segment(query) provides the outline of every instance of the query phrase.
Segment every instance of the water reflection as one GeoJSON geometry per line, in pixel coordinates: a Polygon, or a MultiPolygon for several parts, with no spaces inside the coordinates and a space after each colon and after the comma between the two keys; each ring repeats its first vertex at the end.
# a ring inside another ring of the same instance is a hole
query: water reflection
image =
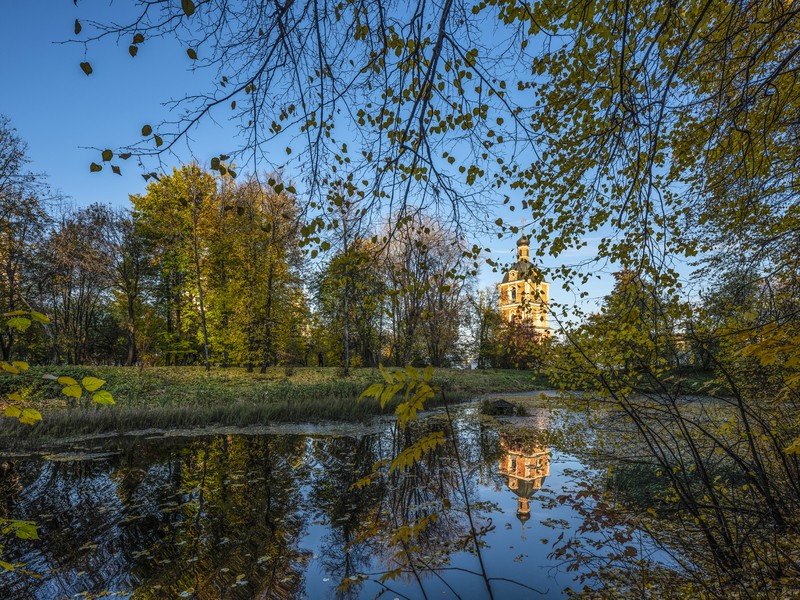
{"type": "Polygon", "coordinates": [[[534,493],[541,489],[546,477],[550,475],[550,452],[548,447],[539,445],[521,436],[506,433],[502,433],[500,440],[502,455],[499,462],[499,473],[506,478],[506,485],[517,497],[517,503],[516,516],[523,525],[531,518],[530,500],[534,493]]]}
{"type": "MultiPolygon", "coordinates": [[[[4,558],[39,576],[17,572],[0,575],[0,598],[67,598],[83,593],[89,598],[109,593],[138,598],[216,598],[374,597],[391,591],[390,597],[454,597],[480,597],[484,590],[471,533],[473,527],[480,535],[482,556],[497,597],[531,597],[533,587],[558,598],[569,579],[559,581],[537,532],[520,544],[518,529],[509,526],[515,496],[515,516],[533,531],[544,517],[574,518],[569,508],[538,510],[530,504],[551,474],[551,450],[528,432],[501,431],[474,416],[460,415],[453,424],[440,417],[426,418],[404,432],[388,424],[384,433],[350,437],[295,435],[219,435],[193,439],[119,439],[85,447],[68,448],[54,456],[7,459],[0,464],[0,517],[35,518],[40,525],[41,541],[8,540],[4,558]],[[409,471],[381,469],[369,486],[353,487],[378,465],[410,446],[419,436],[441,430],[448,442],[427,453],[409,471]],[[458,448],[461,464],[454,458],[453,447],[458,448]],[[467,516],[465,498],[473,511],[467,516]]],[[[569,481],[560,471],[548,485],[563,490],[569,481]]],[[[562,453],[560,465],[578,466],[575,461],[562,453]]]]}

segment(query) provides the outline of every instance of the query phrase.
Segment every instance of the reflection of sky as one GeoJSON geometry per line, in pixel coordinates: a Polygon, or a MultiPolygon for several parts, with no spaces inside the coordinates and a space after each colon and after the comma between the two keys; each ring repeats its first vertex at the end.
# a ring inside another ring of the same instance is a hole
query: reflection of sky
{"type": "MultiPolygon", "coordinates": [[[[531,519],[523,526],[516,516],[517,496],[505,486],[505,477],[495,474],[491,480],[477,485],[478,496],[472,501],[493,503],[499,510],[479,512],[483,522],[490,518],[495,528],[485,539],[489,546],[481,552],[489,576],[520,581],[545,593],[541,595],[507,581],[493,581],[492,586],[496,598],[563,598],[562,590],[572,584],[572,575],[558,569],[558,563],[548,558],[553,543],[561,531],[541,524],[543,519],[566,519],[574,529],[582,519],[569,508],[561,507],[555,510],[542,508],[541,498],[558,495],[569,489],[572,478],[563,471],[570,469],[583,470],[584,465],[574,457],[558,452],[553,452],[551,462],[551,475],[546,479],[544,488],[531,497],[531,519]]],[[[481,577],[460,571],[442,572],[442,577],[464,598],[485,598],[485,588],[481,577]]],[[[335,580],[322,569],[319,560],[315,559],[309,564],[306,576],[305,598],[326,598],[335,580]]],[[[300,546],[318,553],[321,540],[329,532],[328,527],[314,523],[307,530],[300,546]]],[[[429,598],[453,598],[452,590],[436,578],[429,575],[422,578],[429,598]]],[[[451,556],[450,567],[479,571],[477,559],[466,551],[451,556]]],[[[420,596],[418,588],[403,577],[386,583],[391,588],[412,598],[420,596]]],[[[382,589],[376,583],[364,582],[360,588],[362,597],[372,597],[382,589]]],[[[389,592],[386,598],[394,598],[389,592]]]]}
{"type": "MultiPolygon", "coordinates": [[[[34,598],[68,597],[85,590],[131,591],[158,582],[166,584],[178,573],[170,569],[192,569],[189,579],[221,576],[214,571],[224,564],[254,580],[263,576],[266,565],[255,564],[257,548],[250,528],[264,527],[264,519],[296,523],[286,530],[300,536],[286,541],[286,548],[312,558],[304,570],[304,595],[309,598],[331,597],[339,582],[338,575],[326,572],[323,560],[326,553],[343,557],[342,549],[326,547],[334,537],[324,498],[337,502],[337,489],[328,490],[328,496],[314,495],[316,482],[337,481],[356,463],[348,452],[327,454],[323,442],[336,444],[336,438],[312,437],[272,447],[269,465],[254,462],[261,450],[259,438],[254,436],[229,455],[213,444],[208,475],[210,481],[221,481],[230,488],[227,498],[212,490],[208,498],[210,514],[224,514],[227,524],[205,519],[201,529],[206,550],[200,552],[200,563],[192,562],[197,554],[190,533],[194,517],[178,506],[196,507],[197,493],[187,493],[200,481],[203,443],[189,439],[136,444],[140,452],[134,469],[125,469],[125,452],[105,455],[94,461],[46,462],[27,459],[18,461],[24,493],[9,497],[5,504],[16,518],[37,518],[42,526],[41,542],[8,542],[4,560],[23,560],[45,576],[28,589],[25,578],[10,577],[0,580],[0,598],[23,592],[34,598]],[[294,481],[286,496],[266,489],[267,481],[294,481]],[[246,465],[250,473],[218,470],[221,465],[246,465]],[[263,514],[263,493],[273,498],[273,513],[263,514]],[[251,517],[236,511],[250,503],[256,511],[251,517]],[[253,448],[253,456],[241,454],[243,448],[253,448]],[[163,540],[159,528],[169,524],[163,540]],[[235,531],[247,537],[238,542],[235,531]],[[59,542],[67,534],[70,544],[59,542]],[[259,498],[245,499],[256,491],[259,498]],[[181,538],[180,548],[171,544],[181,538]]],[[[459,444],[471,480],[468,487],[479,527],[490,523],[495,527],[485,538],[487,546],[482,553],[488,576],[522,582],[545,593],[541,596],[505,580],[491,584],[497,598],[561,598],[563,588],[573,585],[572,576],[547,557],[562,529],[543,525],[544,520],[563,519],[570,525],[564,539],[571,537],[582,518],[567,505],[553,504],[555,497],[576,490],[574,474],[587,475],[585,464],[573,456],[551,447],[550,473],[531,499],[531,518],[523,524],[517,517],[517,496],[505,486],[508,478],[499,473],[495,455],[481,458],[478,437],[483,431],[491,448],[495,434],[470,420],[458,420],[459,444]]],[[[482,598],[486,594],[481,577],[452,569],[440,574],[463,598],[482,598]]],[[[451,555],[448,567],[478,572],[477,558],[465,551],[451,555]]],[[[427,574],[423,582],[429,597],[453,597],[446,584],[427,574]]],[[[386,585],[412,598],[420,596],[415,581],[401,577],[386,585]]],[[[369,565],[354,562],[359,571],[381,572],[389,568],[374,554],[369,565]]],[[[377,583],[367,581],[357,588],[361,597],[373,597],[380,589],[377,583]]],[[[548,420],[528,420],[518,422],[535,428],[548,420]]],[[[253,588],[243,587],[233,597],[246,597],[253,588]]],[[[234,448],[236,439],[231,435],[226,443],[234,448]]],[[[236,573],[232,571],[223,576],[231,581],[236,573]]]]}

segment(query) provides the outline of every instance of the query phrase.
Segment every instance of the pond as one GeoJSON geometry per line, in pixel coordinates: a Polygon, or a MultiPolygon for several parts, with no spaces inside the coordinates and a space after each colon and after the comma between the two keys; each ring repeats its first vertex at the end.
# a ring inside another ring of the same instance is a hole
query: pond
{"type": "Polygon", "coordinates": [[[587,515],[570,501],[598,468],[591,468],[562,444],[551,444],[546,435],[558,417],[543,409],[528,417],[496,420],[480,416],[474,408],[461,408],[449,419],[441,413],[428,416],[403,433],[389,420],[345,433],[223,433],[189,436],[116,437],[72,444],[41,455],[5,457],[0,464],[0,517],[36,520],[40,540],[5,539],[4,560],[18,565],[17,571],[0,574],[0,598],[91,598],[103,596],[141,598],[292,598],[297,597],[488,598],[488,585],[496,598],[561,598],[581,571],[553,554],[559,543],[577,534],[589,540],[594,534],[583,526],[587,515]],[[443,432],[446,440],[425,454],[408,471],[389,471],[384,464],[421,435],[443,432]],[[476,551],[472,530],[477,532],[481,547],[476,551]]]}

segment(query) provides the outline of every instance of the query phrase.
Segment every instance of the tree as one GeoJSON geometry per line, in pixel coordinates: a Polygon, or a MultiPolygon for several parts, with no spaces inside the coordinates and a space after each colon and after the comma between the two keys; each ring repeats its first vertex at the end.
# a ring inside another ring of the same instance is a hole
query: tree
{"type": "Polygon", "coordinates": [[[296,309],[305,307],[304,294],[294,270],[299,267],[300,258],[298,245],[299,221],[300,217],[295,196],[289,192],[272,186],[263,187],[257,179],[251,179],[244,190],[250,204],[246,211],[250,219],[251,234],[249,240],[254,243],[248,249],[253,259],[251,276],[255,278],[255,314],[260,324],[261,335],[256,338],[261,340],[261,372],[264,373],[269,365],[277,364],[280,351],[280,333],[296,309]]]}
{"type": "Polygon", "coordinates": [[[110,275],[116,298],[123,308],[124,327],[127,339],[127,355],[124,362],[128,366],[136,364],[140,358],[137,344],[138,324],[141,320],[145,293],[153,274],[151,248],[149,242],[142,232],[142,228],[134,216],[127,212],[112,212],[108,227],[104,234],[108,238],[110,256],[112,261],[110,275]]]}
{"type": "Polygon", "coordinates": [[[465,250],[462,238],[436,220],[424,214],[418,214],[413,216],[397,217],[387,225],[386,275],[392,328],[391,353],[396,365],[410,364],[414,360],[424,359],[435,366],[443,366],[446,358],[454,349],[464,315],[464,302],[473,274],[465,258],[465,250]]]}
{"type": "MultiPolygon", "coordinates": [[[[650,457],[666,475],[699,550],[694,556],[711,555],[720,580],[732,581],[738,595],[750,595],[750,573],[777,583],[796,570],[780,545],[750,538],[754,528],[771,529],[775,539],[797,534],[798,422],[792,406],[797,399],[800,338],[797,334],[798,224],[797,181],[800,47],[797,3],[772,1],[680,0],[676,2],[583,0],[567,5],[549,0],[468,3],[448,0],[412,4],[353,2],[325,10],[312,0],[272,6],[251,0],[236,3],[141,2],[141,11],[129,24],[87,27],[87,39],[133,35],[134,48],[153,37],[172,35],[218,75],[209,94],[187,98],[188,116],[171,129],[145,127],[143,140],[129,149],[147,157],[164,152],[214,109],[239,101],[233,111],[246,132],[239,150],[249,149],[257,161],[267,139],[304,134],[298,167],[306,176],[309,209],[324,196],[328,172],[346,168],[368,182],[371,214],[403,214],[395,222],[401,229],[415,209],[439,210],[460,224],[484,222],[501,199],[537,223],[538,253],[566,261],[554,273],[569,291],[606,266],[631,274],[627,284],[606,302],[605,312],[568,331],[557,373],[563,381],[609,399],[631,420],[650,457]],[[688,320],[693,310],[681,297],[685,279],[675,262],[700,255],[713,265],[725,265],[734,254],[774,293],[769,307],[713,331],[720,350],[712,360],[733,412],[731,431],[710,430],[683,409],[668,356],[675,326],[688,320]],[[586,246],[589,234],[599,238],[597,254],[581,265],[567,264],[565,251],[586,246]],[[718,485],[705,457],[720,453],[731,476],[718,485]],[[485,204],[475,203],[489,187],[494,195],[485,204]],[[763,375],[757,387],[748,379],[754,372],[763,375]],[[491,27],[491,41],[476,34],[491,27]],[[748,489],[735,488],[739,476],[748,489]],[[647,392],[652,405],[639,401],[647,392]]],[[[411,245],[397,249],[393,276],[394,356],[401,362],[418,355],[423,275],[412,268],[419,249],[411,245]]],[[[717,588],[711,595],[733,595],[717,588]]],[[[217,168],[229,168],[221,156],[217,168]]]]}
{"type": "MultiPolygon", "coordinates": [[[[40,176],[27,171],[25,167],[28,161],[26,144],[17,135],[8,118],[0,114],[0,273],[0,314],[30,307],[25,289],[30,283],[29,273],[32,266],[31,261],[36,243],[44,237],[48,221],[48,217],[43,205],[43,196],[48,194],[40,176]]],[[[4,360],[8,361],[18,334],[16,329],[10,327],[0,329],[0,351],[4,360]]]]}
{"type": "Polygon", "coordinates": [[[489,287],[469,295],[468,299],[471,309],[470,314],[471,320],[473,352],[476,358],[478,368],[499,367],[500,363],[501,343],[499,339],[499,334],[502,323],[501,316],[498,310],[498,292],[496,287],[489,287]]]}
{"type": "Polygon", "coordinates": [[[40,247],[37,253],[37,270],[36,275],[38,300],[52,316],[50,326],[54,332],[53,361],[57,364],[63,360],[71,364],[81,364],[92,357],[94,353],[92,341],[98,327],[99,320],[109,299],[109,292],[112,287],[112,259],[106,235],[112,213],[105,207],[100,205],[91,205],[85,208],[66,212],[61,218],[59,223],[40,247]]]}
{"type": "Polygon", "coordinates": [[[376,259],[378,245],[360,238],[348,241],[347,251],[343,250],[334,255],[325,265],[315,280],[315,302],[324,333],[335,356],[340,357],[343,370],[347,370],[352,362],[351,348],[357,352],[359,365],[375,367],[380,363],[382,352],[385,282],[380,263],[376,259]]]}
{"type": "Polygon", "coordinates": [[[161,273],[160,293],[167,323],[167,334],[173,337],[175,346],[170,351],[176,361],[179,353],[184,353],[182,342],[193,343],[184,321],[194,313],[199,323],[201,343],[206,368],[210,369],[210,355],[205,308],[204,287],[201,269],[201,245],[205,242],[201,238],[204,233],[200,227],[202,211],[207,210],[211,207],[216,190],[216,183],[211,175],[202,171],[195,163],[173,170],[172,174],[149,184],[146,195],[131,197],[135,217],[141,225],[143,234],[149,237],[157,247],[156,259],[161,273]],[[197,313],[193,309],[192,297],[197,299],[197,313]]]}

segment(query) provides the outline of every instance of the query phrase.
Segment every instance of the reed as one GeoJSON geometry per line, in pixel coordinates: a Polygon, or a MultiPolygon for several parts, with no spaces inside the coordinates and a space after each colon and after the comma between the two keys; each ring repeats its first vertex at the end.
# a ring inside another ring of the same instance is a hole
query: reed
{"type": "MultiPolygon", "coordinates": [[[[288,377],[282,368],[269,369],[266,374],[250,373],[238,368],[216,369],[207,374],[203,368],[183,367],[138,369],[121,367],[75,367],[55,368],[33,367],[23,379],[16,376],[0,376],[0,394],[20,390],[26,405],[39,409],[45,419],[34,427],[24,426],[11,419],[0,420],[0,445],[8,447],[26,439],[55,438],[64,436],[149,429],[197,428],[212,426],[245,426],[281,422],[317,422],[327,420],[361,421],[380,414],[392,414],[394,404],[383,409],[373,400],[358,400],[359,395],[370,384],[380,380],[377,369],[356,369],[348,378],[341,377],[335,368],[296,368],[288,377]],[[117,405],[110,407],[88,406],[86,402],[72,402],[60,394],[60,386],[42,378],[44,374],[67,375],[77,379],[90,375],[107,380],[105,388],[113,394],[117,405]]],[[[547,382],[524,371],[487,370],[475,371],[438,369],[432,382],[446,390],[450,401],[461,401],[488,393],[523,391],[547,387],[547,382]]]]}

